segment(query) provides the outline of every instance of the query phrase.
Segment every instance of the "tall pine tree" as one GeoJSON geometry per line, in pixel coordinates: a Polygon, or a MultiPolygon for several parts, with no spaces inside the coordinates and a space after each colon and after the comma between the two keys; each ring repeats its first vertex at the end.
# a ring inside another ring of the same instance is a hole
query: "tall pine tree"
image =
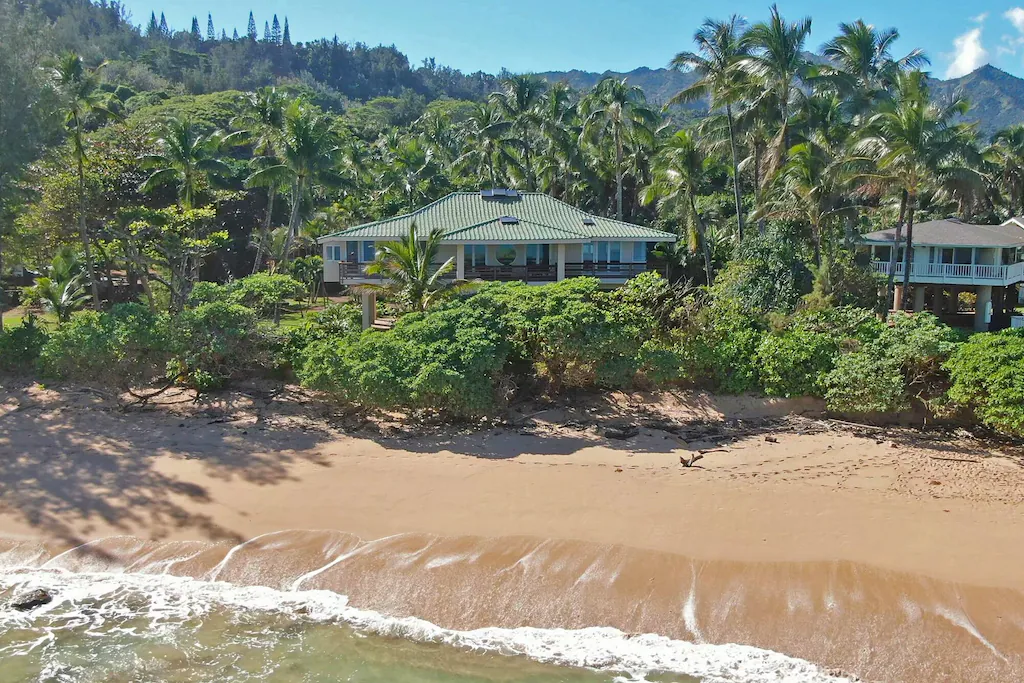
{"type": "Polygon", "coordinates": [[[263,36],[263,42],[271,42],[271,38],[270,27],[269,22],[265,22],[265,26],[263,36]]]}
{"type": "Polygon", "coordinates": [[[258,37],[256,23],[253,16],[252,12],[250,10],[248,25],[248,31],[247,31],[249,39],[255,41],[258,37]]]}
{"type": "Polygon", "coordinates": [[[291,46],[291,40],[288,19],[286,15],[284,22],[284,25],[282,37],[282,44],[286,46],[291,46]]]}
{"type": "Polygon", "coordinates": [[[146,34],[149,37],[157,37],[160,32],[159,25],[155,16],[155,12],[151,12],[151,17],[148,24],[147,23],[146,34]]]}
{"type": "Polygon", "coordinates": [[[276,14],[274,14],[272,22],[271,33],[271,42],[279,45],[282,41],[281,31],[281,27],[278,18],[276,14]]]}
{"type": "Polygon", "coordinates": [[[235,41],[239,40],[239,35],[237,31],[237,28],[234,28],[233,31],[232,40],[235,41]]]}
{"type": "Polygon", "coordinates": [[[202,40],[202,34],[200,33],[200,29],[197,17],[192,17],[192,24],[190,32],[192,36],[196,39],[200,41],[202,40]]]}
{"type": "Polygon", "coordinates": [[[170,30],[165,17],[164,13],[162,12],[160,17],[159,30],[162,36],[167,37],[170,35],[170,30]]]}
{"type": "MultiPolygon", "coordinates": [[[[222,41],[227,41],[228,39],[226,32],[226,30],[222,28],[220,39],[222,41]]],[[[236,39],[237,37],[237,30],[236,32],[236,39]]]]}
{"type": "Polygon", "coordinates": [[[216,33],[214,25],[212,18],[212,14],[208,14],[207,32],[206,34],[207,40],[212,41],[216,40],[216,33]]]}

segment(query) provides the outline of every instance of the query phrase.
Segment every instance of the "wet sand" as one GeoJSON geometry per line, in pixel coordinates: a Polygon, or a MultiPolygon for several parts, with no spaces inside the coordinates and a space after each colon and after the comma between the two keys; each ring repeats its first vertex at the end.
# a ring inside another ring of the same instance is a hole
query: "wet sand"
{"type": "MultiPolygon", "coordinates": [[[[709,642],[737,642],[772,649],[877,680],[1019,680],[1024,669],[1024,471],[1020,455],[969,439],[932,441],[911,431],[843,429],[801,434],[799,429],[720,440],[682,442],[652,427],[623,442],[571,421],[538,414],[521,428],[500,426],[448,437],[350,437],[302,410],[259,410],[254,401],[240,399],[202,408],[183,402],[143,413],[120,413],[107,399],[88,392],[57,392],[31,387],[0,393],[0,531],[7,539],[8,560],[40,564],[61,551],[113,535],[127,538],[96,542],[52,560],[50,565],[81,570],[124,567],[288,588],[329,588],[351,595],[354,604],[395,614],[414,614],[453,628],[520,625],[577,627],[599,625],[709,642]],[[696,468],[682,468],[678,459],[707,450],[696,468]]],[[[805,404],[689,396],[619,397],[619,407],[645,401],[645,410],[686,422],[710,422],[814,409],[805,404]]]]}

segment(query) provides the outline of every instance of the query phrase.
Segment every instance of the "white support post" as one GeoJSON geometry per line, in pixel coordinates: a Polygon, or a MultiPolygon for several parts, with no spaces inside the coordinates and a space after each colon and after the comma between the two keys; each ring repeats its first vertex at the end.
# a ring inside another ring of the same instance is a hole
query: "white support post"
{"type": "Polygon", "coordinates": [[[376,295],[365,291],[362,295],[362,329],[367,330],[373,325],[376,320],[376,295]]]}
{"type": "Polygon", "coordinates": [[[566,251],[566,244],[557,244],[557,258],[556,262],[557,266],[556,270],[557,272],[557,280],[561,281],[565,279],[566,251]]]}
{"type": "Polygon", "coordinates": [[[991,318],[992,286],[978,286],[975,290],[977,291],[974,328],[976,332],[984,332],[988,331],[991,318]]]}
{"type": "Polygon", "coordinates": [[[465,280],[465,244],[458,244],[457,246],[456,278],[460,280],[465,280]]]}
{"type": "Polygon", "coordinates": [[[914,312],[919,313],[924,311],[926,298],[926,289],[924,285],[916,285],[914,288],[914,312]]]}

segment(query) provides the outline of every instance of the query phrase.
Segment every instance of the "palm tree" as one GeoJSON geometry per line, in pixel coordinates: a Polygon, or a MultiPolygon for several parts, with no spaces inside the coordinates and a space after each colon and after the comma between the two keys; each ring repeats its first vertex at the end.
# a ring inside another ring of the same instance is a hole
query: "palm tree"
{"type": "Polygon", "coordinates": [[[677,93],[668,104],[675,104],[691,102],[704,98],[710,98],[711,109],[725,109],[732,160],[734,198],[738,227],[738,238],[742,242],[744,234],[744,226],[735,122],[732,108],[741,95],[739,86],[742,82],[743,72],[737,68],[741,60],[748,55],[748,46],[741,38],[747,24],[739,17],[733,14],[727,21],[707,20],[695,33],[694,40],[698,48],[697,52],[679,52],[670,64],[675,70],[695,72],[697,79],[689,88],[677,93]]]}
{"type": "Polygon", "coordinates": [[[98,311],[101,307],[98,283],[95,276],[91,245],[86,222],[85,199],[85,166],[87,159],[84,136],[87,118],[96,114],[116,116],[112,109],[113,96],[99,90],[100,80],[96,70],[87,70],[79,54],[66,53],[59,60],[52,73],[54,82],[64,101],[65,123],[72,145],[72,155],[76,165],[78,180],[78,226],[85,259],[85,267],[91,290],[94,308],[98,311]]]}
{"type": "MultiPolygon", "coordinates": [[[[969,129],[955,121],[970,109],[965,99],[957,98],[942,106],[931,103],[924,73],[918,71],[898,75],[893,100],[880,104],[880,111],[867,121],[867,135],[858,143],[857,148],[873,157],[878,165],[878,175],[890,178],[906,195],[907,226],[904,257],[903,296],[900,308],[906,309],[909,302],[909,280],[912,260],[914,215],[919,195],[925,183],[947,181],[975,174],[962,160],[970,145],[969,129]]],[[[898,225],[892,253],[899,249],[900,235],[898,225]]],[[[895,269],[890,267],[890,282],[895,269]]]]}
{"type": "MultiPolygon", "coordinates": [[[[233,119],[231,123],[232,127],[243,132],[252,146],[255,154],[252,165],[256,168],[270,165],[276,157],[276,148],[284,120],[284,114],[287,98],[272,87],[263,87],[248,95],[243,113],[233,119]]],[[[267,209],[261,229],[260,239],[256,240],[257,246],[266,243],[266,234],[270,231],[276,197],[281,188],[277,185],[271,184],[266,187],[267,193],[267,209]]],[[[253,272],[257,271],[261,264],[263,252],[258,250],[254,261],[253,272]]]]}
{"type": "MultiPolygon", "coordinates": [[[[196,200],[203,187],[214,179],[230,174],[230,169],[219,157],[219,152],[224,144],[224,138],[219,132],[205,135],[187,118],[166,120],[159,132],[156,142],[158,153],[144,156],[142,162],[144,167],[153,170],[140,187],[141,192],[150,192],[161,186],[172,185],[176,187],[180,205],[186,211],[196,208],[196,200]]],[[[193,282],[198,280],[201,259],[197,256],[191,259],[189,270],[193,282]]]]}
{"type": "Polygon", "coordinates": [[[382,153],[382,170],[377,179],[377,186],[383,194],[399,199],[400,204],[404,210],[412,210],[424,203],[435,199],[444,178],[434,156],[433,149],[425,144],[417,137],[398,137],[394,139],[382,139],[385,143],[382,153]]]}
{"type": "Polygon", "coordinates": [[[452,117],[447,112],[429,110],[415,122],[414,127],[419,133],[421,142],[431,151],[432,155],[447,167],[453,164],[458,155],[459,143],[458,129],[453,125],[452,117]]]}
{"type": "Polygon", "coordinates": [[[511,123],[516,135],[507,141],[519,149],[521,160],[519,166],[524,178],[527,191],[536,189],[535,171],[531,155],[533,143],[533,132],[540,119],[538,110],[547,85],[540,77],[529,74],[511,76],[501,81],[501,90],[491,94],[489,100],[507,121],[511,123]]]}
{"type": "Polygon", "coordinates": [[[616,182],[616,216],[618,220],[623,220],[623,162],[626,133],[653,143],[655,128],[658,122],[658,116],[647,104],[643,91],[638,87],[628,85],[626,79],[618,80],[610,77],[602,80],[581,102],[580,111],[584,123],[580,139],[588,138],[595,141],[610,137],[615,154],[614,171],[616,182]]]}
{"type": "Polygon", "coordinates": [[[1009,194],[1010,215],[1024,215],[1024,125],[1015,125],[997,132],[992,138],[992,145],[984,151],[986,159],[997,166],[1002,186],[1009,194]]]}
{"type": "Polygon", "coordinates": [[[790,116],[796,103],[806,95],[801,86],[810,73],[810,66],[804,56],[805,43],[811,30],[811,18],[805,18],[797,22],[787,23],[781,16],[777,6],[773,4],[769,21],[756,24],[749,30],[742,41],[750,53],[741,59],[742,67],[760,87],[761,92],[756,99],[770,99],[778,109],[778,130],[771,167],[772,172],[780,167],[790,146],[790,116]]]}
{"type": "Polygon", "coordinates": [[[445,277],[457,267],[454,256],[438,266],[434,264],[444,235],[443,230],[435,229],[424,237],[418,234],[415,223],[410,226],[409,234],[400,240],[379,245],[375,260],[365,267],[366,275],[381,275],[390,282],[382,285],[367,284],[357,287],[360,291],[391,294],[414,311],[421,312],[444,298],[476,286],[477,283],[460,280],[450,280],[445,277]]]}
{"type": "Polygon", "coordinates": [[[552,194],[558,194],[566,200],[572,184],[572,178],[583,165],[579,143],[579,131],[575,125],[577,118],[577,104],[574,100],[572,89],[565,83],[560,82],[552,85],[545,94],[539,106],[540,118],[539,127],[541,136],[544,142],[544,149],[539,162],[538,174],[541,180],[541,189],[552,194]],[[558,186],[562,187],[560,193],[555,192],[558,186]]]}
{"type": "Polygon", "coordinates": [[[83,285],[85,273],[77,256],[69,247],[64,247],[55,254],[48,269],[47,277],[38,278],[35,285],[31,289],[32,293],[41,301],[44,308],[55,315],[59,324],[67,322],[75,311],[80,310],[89,298],[83,285]]]}
{"type": "Polygon", "coordinates": [[[707,184],[716,162],[705,154],[698,144],[695,135],[686,129],[678,132],[667,141],[655,159],[653,182],[642,192],[641,201],[646,205],[656,201],[660,212],[676,211],[687,229],[691,251],[700,250],[703,255],[706,278],[709,285],[713,283],[711,252],[707,237],[705,223],[696,205],[696,197],[707,184]]]}
{"type": "Polygon", "coordinates": [[[143,157],[143,166],[153,171],[140,188],[145,193],[165,185],[175,185],[182,208],[188,210],[196,208],[196,199],[202,188],[212,180],[230,174],[230,169],[219,156],[225,139],[220,133],[204,134],[187,118],[175,118],[165,122],[159,132],[156,141],[157,153],[143,157]]]}
{"type": "Polygon", "coordinates": [[[317,109],[306,104],[300,99],[296,99],[286,108],[279,150],[280,162],[258,170],[246,180],[249,186],[266,186],[270,183],[289,183],[291,187],[291,214],[288,227],[287,245],[284,251],[284,259],[289,257],[291,244],[297,236],[301,219],[301,206],[308,193],[316,183],[323,180],[340,181],[335,169],[339,147],[329,119],[317,109]]]}
{"type": "Polygon", "coordinates": [[[815,132],[808,140],[795,146],[790,150],[787,161],[778,178],[779,192],[771,207],[772,214],[797,218],[807,223],[811,228],[815,266],[820,267],[822,263],[822,232],[834,219],[853,213],[856,209],[846,201],[854,177],[853,168],[855,161],[847,156],[844,146],[845,140],[835,143],[819,132],[815,132]]]}
{"type": "Polygon", "coordinates": [[[506,162],[511,160],[507,147],[507,137],[512,128],[512,123],[502,118],[501,114],[492,103],[478,103],[472,107],[462,127],[462,134],[466,151],[455,163],[460,166],[464,165],[474,169],[480,181],[488,178],[492,188],[498,185],[495,165],[496,160],[506,162]]]}
{"type": "Polygon", "coordinates": [[[891,52],[893,44],[899,37],[899,32],[893,28],[880,30],[859,20],[852,23],[839,24],[840,34],[826,43],[820,52],[832,62],[820,67],[816,85],[827,88],[844,99],[850,115],[860,117],[869,112],[878,101],[887,97],[894,84],[899,73],[920,68],[929,64],[929,59],[921,49],[915,49],[900,59],[894,59],[891,52]]]}

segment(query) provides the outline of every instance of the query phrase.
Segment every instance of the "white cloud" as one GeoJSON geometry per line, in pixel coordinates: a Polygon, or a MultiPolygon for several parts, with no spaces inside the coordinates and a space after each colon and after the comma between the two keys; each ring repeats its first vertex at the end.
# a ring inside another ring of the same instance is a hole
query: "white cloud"
{"type": "Polygon", "coordinates": [[[957,78],[973,71],[987,62],[988,54],[982,43],[982,29],[978,27],[970,30],[954,39],[954,52],[951,56],[952,60],[945,74],[946,78],[957,78]]]}
{"type": "Polygon", "coordinates": [[[983,24],[988,17],[988,12],[984,12],[970,19],[973,23],[983,24]]]}
{"type": "Polygon", "coordinates": [[[1018,31],[1024,34],[1024,8],[1016,7],[1008,10],[1003,16],[1013,24],[1018,31]]]}

